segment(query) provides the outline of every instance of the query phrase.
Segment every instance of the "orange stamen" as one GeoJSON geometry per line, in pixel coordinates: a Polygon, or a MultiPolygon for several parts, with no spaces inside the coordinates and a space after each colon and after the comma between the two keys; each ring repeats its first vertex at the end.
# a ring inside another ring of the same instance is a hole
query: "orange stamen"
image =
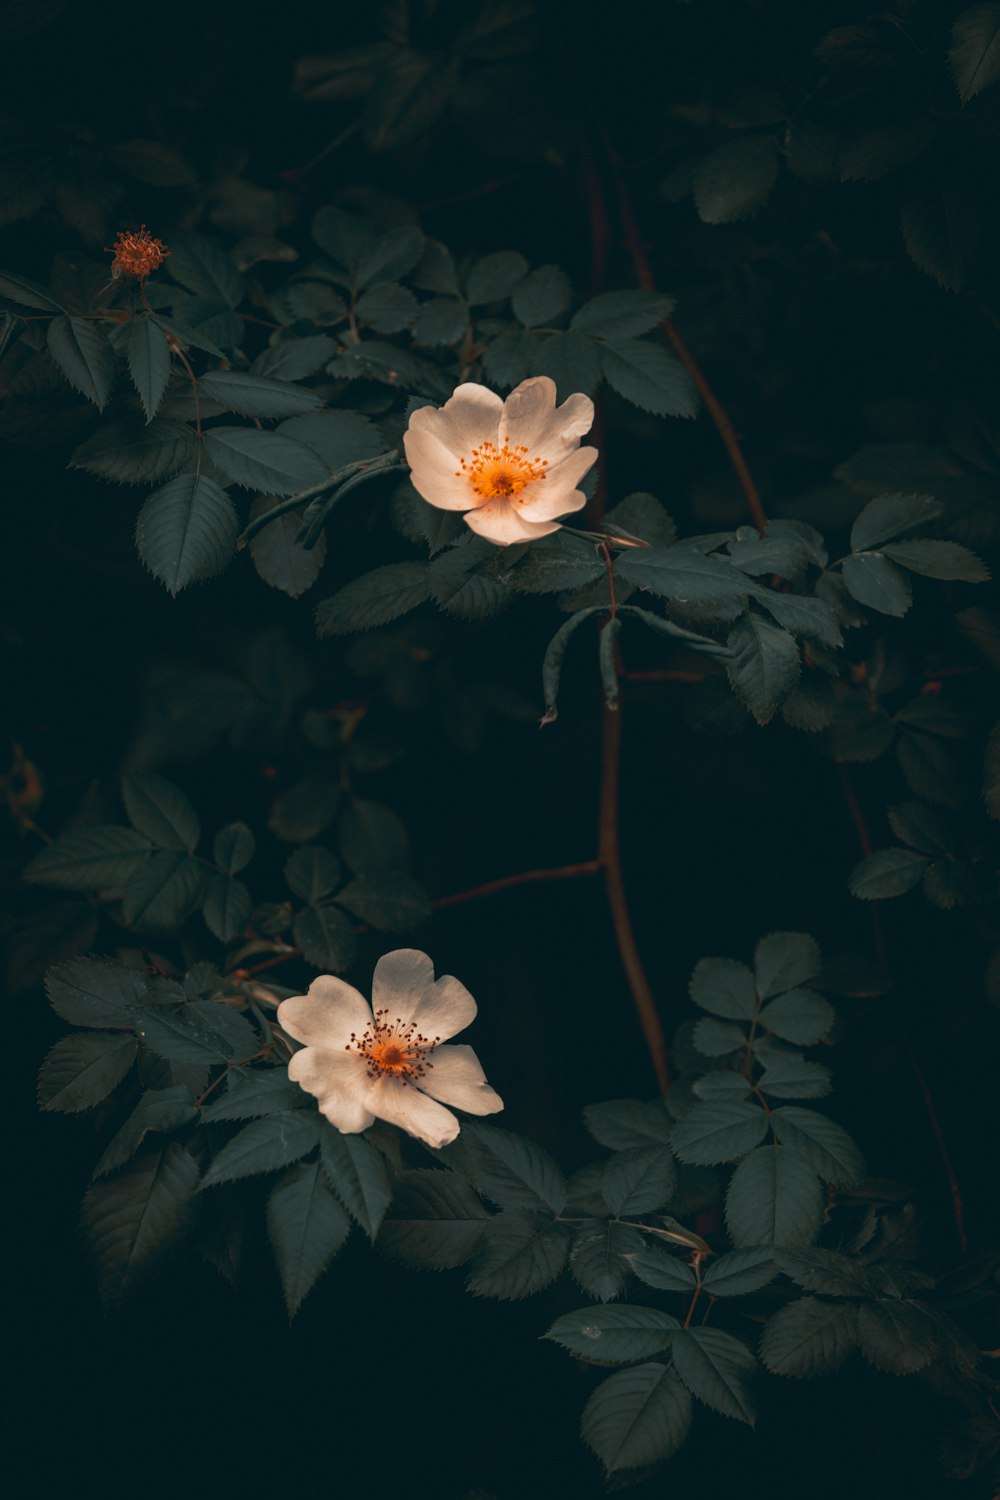
{"type": "Polygon", "coordinates": [[[529,485],[545,476],[549,460],[536,457],[528,457],[528,448],[524,445],[511,446],[506,440],[501,448],[489,440],[472,449],[468,458],[462,458],[455,476],[467,479],[476,495],[484,502],[499,498],[515,501],[529,485]]]}

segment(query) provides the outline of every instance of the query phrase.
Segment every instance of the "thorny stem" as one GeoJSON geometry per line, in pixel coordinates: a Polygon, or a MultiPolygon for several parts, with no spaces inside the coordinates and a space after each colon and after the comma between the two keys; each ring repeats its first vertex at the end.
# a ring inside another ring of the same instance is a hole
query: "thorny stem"
{"type": "MultiPolygon", "coordinates": [[[[968,1238],[965,1225],[964,1206],[960,1187],[932,1093],[921,1065],[908,1026],[900,1017],[897,1023],[900,1040],[909,1062],[924,1106],[948,1186],[957,1238],[963,1254],[968,1251],[968,1238]]],[[[844,767],[840,765],[839,772],[847,807],[856,831],[860,847],[866,857],[872,853],[873,844],[863,811],[844,767]]],[[[872,901],[873,944],[881,967],[888,972],[887,949],[878,902],[872,901]]]]}
{"type": "Polygon", "coordinates": [[[702,1285],[700,1280],[694,1291],[683,1322],[683,1328],[689,1327],[695,1310],[701,1295],[702,1289],[702,1285]]]}

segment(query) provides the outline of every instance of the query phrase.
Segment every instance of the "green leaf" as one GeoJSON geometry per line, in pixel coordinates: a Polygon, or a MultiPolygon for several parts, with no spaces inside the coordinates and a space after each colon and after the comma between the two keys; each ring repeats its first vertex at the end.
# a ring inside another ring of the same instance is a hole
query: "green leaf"
{"type": "Polygon", "coordinates": [[[721,558],[702,555],[681,544],[675,546],[632,549],[616,561],[616,572],[627,581],[663,597],[683,604],[724,603],[739,607],[745,603],[750,585],[744,575],[721,558]]]}
{"type": "Polygon", "coordinates": [[[463,1123],[461,1141],[471,1157],[476,1189],[505,1209],[549,1210],[554,1214],[561,1214],[566,1202],[566,1184],[560,1169],[550,1155],[530,1140],[510,1132],[472,1120],[463,1123]]]}
{"type": "Polygon", "coordinates": [[[73,891],[88,891],[124,885],[143,867],[151,852],[151,845],[135,830],[114,826],[94,825],[67,831],[38,853],[23,871],[23,879],[31,884],[73,891]]]}
{"type": "Polygon", "coordinates": [[[571,1252],[571,1270],[574,1278],[585,1291],[605,1302],[622,1295],[632,1269],[632,1258],[647,1248],[647,1242],[637,1229],[605,1219],[595,1219],[587,1222],[578,1230],[571,1252]]]}
{"type": "Polygon", "coordinates": [[[743,1028],[734,1023],[729,1023],[708,1017],[699,1019],[694,1028],[692,1040],[695,1048],[705,1056],[714,1057],[723,1057],[743,1048],[747,1040],[747,1034],[743,1028]]]}
{"type": "Polygon", "coordinates": [[[213,301],[220,301],[230,308],[236,308],[243,299],[244,289],[243,279],[227,255],[211,240],[196,234],[179,234],[171,236],[169,261],[167,267],[172,278],[197,296],[213,301]]]}
{"type": "MultiPolygon", "coordinates": [[[[326,536],[321,534],[312,548],[305,547],[299,540],[303,524],[301,513],[285,512],[268,523],[252,537],[249,544],[251,556],[257,573],[265,583],[282,591],[292,598],[298,598],[312,586],[319,576],[326,558],[326,536]]],[[[253,521],[275,508],[273,497],[262,496],[254,500],[249,518],[253,521]]]]}
{"type": "Polygon", "coordinates": [[[357,315],[361,323],[385,334],[398,333],[410,327],[416,319],[419,307],[418,300],[410,290],[397,283],[384,282],[372,286],[359,297],[356,306],[357,315]]]}
{"type": "Polygon", "coordinates": [[[374,875],[398,870],[406,864],[409,854],[409,842],[405,827],[397,815],[386,805],[367,799],[352,797],[344,804],[339,826],[339,845],[342,856],[355,874],[374,875]]]}
{"type": "Polygon", "coordinates": [[[197,437],[185,423],[158,418],[146,425],[133,420],[113,421],[102,426],[72,453],[69,465],[118,483],[157,483],[193,463],[197,454],[197,437]]]}
{"type": "Polygon", "coordinates": [[[294,1109],[304,1098],[303,1092],[297,1084],[289,1080],[284,1066],[242,1072],[235,1070],[231,1071],[225,1094],[202,1108],[202,1119],[207,1122],[243,1121],[294,1109]]]}
{"type": "Polygon", "coordinates": [[[139,832],[162,849],[193,852],[199,841],[201,833],[199,818],[191,802],[181,790],[164,777],[151,773],[134,773],[123,777],[122,796],[130,822],[139,832]]]}
{"type": "Polygon", "coordinates": [[[648,1286],[658,1290],[677,1292],[692,1292],[698,1283],[691,1264],[652,1245],[628,1257],[631,1268],[635,1275],[648,1286]]]}
{"type": "Polygon", "coordinates": [[[519,1300],[540,1291],[557,1277],[566,1261],[569,1231],[567,1227],[546,1216],[518,1211],[504,1211],[488,1221],[473,1256],[467,1286],[472,1294],[506,1300],[519,1300]]]}
{"type": "Polygon", "coordinates": [[[0,296],[20,305],[58,313],[66,312],[62,306],[47,289],[18,274],[4,271],[0,273],[0,296]]]}
{"type": "Polygon", "coordinates": [[[735,222],[757,213],[769,198],[777,180],[778,154],[776,141],[771,136],[749,135],[722,144],[700,162],[694,173],[694,198],[699,216],[706,224],[721,224],[735,222]]]}
{"type": "Polygon", "coordinates": [[[672,1346],[674,1338],[681,1328],[678,1320],[665,1312],[639,1306],[604,1305],[580,1309],[556,1319],[543,1337],[557,1343],[577,1357],[597,1362],[618,1363],[646,1360],[672,1346]]]}
{"type": "Polygon", "coordinates": [[[624,1469],[642,1468],[669,1457],[680,1448],[690,1428],[692,1413],[691,1396],[674,1370],[660,1363],[648,1363],[615,1373],[594,1391],[585,1407],[582,1420],[583,1439],[597,1454],[609,1474],[624,1469]]]}
{"type": "Polygon", "coordinates": [[[762,999],[767,999],[796,988],[817,977],[822,969],[822,955],[814,939],[809,934],[780,932],[766,935],[758,943],[755,950],[755,969],[757,989],[762,999]]]}
{"type": "Polygon", "coordinates": [[[811,1247],[797,1251],[780,1251],[775,1253],[775,1260],[780,1270],[798,1285],[808,1291],[841,1297],[862,1297],[872,1295],[875,1285],[872,1275],[864,1265],[841,1252],[818,1247],[811,1247]]]}
{"type": "Polygon", "coordinates": [[[473,306],[485,305],[508,298],[528,273],[529,265],[524,256],[517,252],[494,252],[475,262],[469,271],[466,283],[467,301],[473,306]]]}
{"type": "Polygon", "coordinates": [[[390,1215],[384,1221],[378,1242],[401,1260],[426,1269],[450,1269],[463,1264],[471,1257],[491,1216],[471,1188],[450,1172],[436,1170],[406,1171],[399,1180],[390,1215]]]}
{"type": "Polygon", "coordinates": [[[601,1144],[615,1151],[647,1147],[651,1145],[668,1145],[670,1140],[671,1120],[661,1102],[625,1099],[604,1102],[586,1106],[583,1112],[584,1123],[592,1136],[601,1144]]]}
{"type": "Polygon", "coordinates": [[[781,594],[772,590],[760,588],[753,596],[778,622],[782,627],[796,635],[835,648],[842,646],[842,637],[835,610],[826,600],[794,594],[781,594]]]}
{"type": "Polygon", "coordinates": [[[699,1098],[708,1099],[738,1096],[745,1099],[751,1091],[751,1083],[744,1074],[726,1069],[710,1071],[694,1081],[691,1086],[694,1092],[699,1098]]]}
{"type": "Polygon", "coordinates": [[[320,638],[351,633],[385,624],[414,609],[430,597],[428,569],[425,563],[403,562],[380,567],[352,582],[317,607],[315,616],[317,632],[320,638]]]}
{"type": "Polygon", "coordinates": [[[952,48],[950,59],[957,90],[963,104],[1000,79],[1000,5],[993,3],[981,3],[968,8],[957,17],[952,28],[952,48]]]}
{"type": "Polygon", "coordinates": [[[536,327],[556,321],[569,307],[572,295],[569,279],[557,265],[546,265],[533,270],[515,287],[511,299],[512,310],[522,325],[529,328],[536,327]]]}
{"type": "Polygon", "coordinates": [[[934,1335],[936,1331],[935,1323],[920,1305],[910,1301],[881,1299],[862,1303],[857,1309],[857,1333],[860,1350],[865,1359],[877,1369],[888,1373],[900,1375],[912,1374],[926,1366],[937,1354],[934,1335]]]}
{"type": "Polygon", "coordinates": [[[988,581],[991,575],[988,567],[969,549],[954,542],[933,540],[905,540],[885,545],[882,550],[887,557],[914,573],[946,581],[957,580],[973,583],[988,581]]]}
{"type": "Polygon", "coordinates": [[[846,1302],[825,1302],[808,1296],[791,1303],[777,1312],[766,1325],[761,1342],[761,1359],[772,1373],[805,1379],[831,1373],[840,1367],[857,1344],[857,1311],[854,1304],[846,1302]]]}
{"type": "Polygon", "coordinates": [[[796,687],[800,670],[799,649],[794,637],[786,630],[765,620],[760,614],[750,612],[738,620],[728,638],[727,644],[730,654],[726,664],[727,674],[734,691],[760,724],[769,723],[781,701],[796,687]]]}
{"type": "Polygon", "coordinates": [[[208,878],[202,910],[202,914],[209,930],[223,943],[229,943],[245,931],[252,915],[254,903],[251,894],[243,882],[220,873],[216,873],[208,878]]]}
{"type": "Polygon", "coordinates": [[[558,717],[557,701],[562,667],[570,639],[582,622],[596,614],[607,613],[603,605],[577,611],[561,625],[549,643],[542,663],[542,688],[546,711],[541,721],[542,725],[552,724],[558,717]]]}
{"type": "Polygon", "coordinates": [[[606,1164],[602,1176],[602,1194],[610,1212],[617,1216],[641,1214],[665,1207],[676,1189],[676,1173],[672,1155],[668,1145],[630,1147],[620,1151],[606,1164]]]}
{"type": "Polygon", "coordinates": [[[336,353],[336,342],[327,334],[317,334],[300,337],[280,338],[265,349],[253,362],[252,373],[257,376],[265,376],[271,379],[286,382],[298,381],[315,374],[325,366],[336,353]]]}
{"type": "Polygon", "coordinates": [[[930,495],[893,493],[877,496],[866,505],[854,522],[850,538],[851,552],[859,553],[873,549],[907,531],[936,519],[942,512],[941,504],[930,495]]]}
{"type": "MultiPolygon", "coordinates": [[[[673,1127],[672,1136],[673,1149],[682,1161],[696,1165],[712,1165],[736,1160],[753,1150],[768,1132],[767,1116],[758,1104],[736,1100],[709,1100],[695,1103],[673,1127]]],[[[753,1243],[764,1243],[761,1238],[753,1243]]]]}
{"type": "Polygon", "coordinates": [[[824,1097],[831,1092],[832,1084],[828,1070],[819,1064],[795,1055],[769,1058],[757,1085],[764,1094],[778,1098],[807,1099],[824,1097]]]}
{"type": "Polygon", "coordinates": [[[380,931],[403,934],[414,931],[430,918],[431,912],[430,902],[423,887],[403,872],[395,871],[359,876],[338,893],[337,899],[351,914],[380,931]]]}
{"type": "Polygon", "coordinates": [[[392,1198],[393,1186],[387,1167],[382,1157],[363,1134],[343,1135],[326,1122],[321,1125],[321,1160],[331,1186],[343,1205],[373,1242],[376,1238],[392,1198]]]}
{"type": "Polygon", "coordinates": [[[291,418],[281,423],[278,433],[311,450],[323,461],[332,476],[351,465],[378,457],[387,451],[385,441],[375,424],[361,413],[349,410],[322,410],[291,418]]]}
{"type": "Polygon", "coordinates": [[[465,305],[456,296],[436,297],[421,305],[412,328],[413,338],[416,344],[426,347],[452,347],[460,343],[466,332],[468,315],[465,305]]]}
{"type": "Polygon", "coordinates": [[[920,881],[931,862],[927,856],[913,849],[899,848],[878,851],[860,861],[849,876],[849,886],[852,894],[860,899],[867,900],[889,899],[913,889],[920,881]]]}
{"type": "Polygon", "coordinates": [[[140,871],[129,880],[122,897],[122,913],[125,923],[138,932],[163,932],[179,926],[195,905],[202,887],[203,871],[198,861],[189,855],[171,850],[151,854],[140,871]]]}
{"type": "Polygon", "coordinates": [[[801,1046],[812,1046],[828,1034],[836,1019],[833,1007],[821,996],[806,988],[789,991],[765,1005],[759,1019],[760,1026],[785,1040],[801,1046]]]}
{"type": "Polygon", "coordinates": [[[43,1062],[38,1079],[38,1102],[41,1109],[75,1113],[92,1108],[104,1100],[128,1073],[137,1055],[136,1043],[131,1035],[82,1032],[65,1037],[56,1043],[43,1062]]]}
{"type": "Polygon", "coordinates": [[[210,371],[200,378],[201,391],[211,399],[220,403],[226,410],[246,417],[285,418],[318,409],[324,404],[320,394],[280,379],[270,378],[235,370],[225,371],[210,371]]]}
{"type": "Polygon", "coordinates": [[[198,1178],[198,1167],[190,1155],[176,1143],[168,1143],[159,1151],[142,1156],[120,1176],[90,1186],[83,1202],[83,1226],[95,1258],[102,1300],[111,1305],[125,1297],[165,1250],[182,1235],[190,1219],[198,1178]]]}
{"type": "Polygon", "coordinates": [[[720,1414],[755,1425],[756,1403],[753,1396],[752,1383],[758,1368],[756,1359],[742,1342],[722,1330],[710,1326],[679,1329],[671,1345],[674,1368],[692,1394],[720,1414]]]}
{"type": "Polygon", "coordinates": [[[205,452],[211,463],[229,479],[241,487],[279,496],[289,496],[322,483],[328,476],[327,466],[313,450],[284,433],[263,431],[254,428],[218,427],[207,432],[204,438],[205,452]]]}
{"type": "Polygon", "coordinates": [[[50,968],[45,977],[45,989],[55,1014],[73,1025],[105,1029],[131,1029],[137,1007],[146,997],[146,983],[142,973],[109,961],[87,958],[77,958],[50,968]]]}
{"type": "Polygon", "coordinates": [[[526,331],[523,336],[527,353],[528,368],[526,373],[536,376],[546,375],[556,383],[558,402],[564,402],[574,391],[592,395],[600,384],[602,369],[599,348],[591,339],[574,331],[558,332],[539,339],[526,331]]]}
{"type": "Polygon", "coordinates": [[[772,1124],[784,1152],[794,1154],[831,1186],[848,1188],[856,1185],[864,1175],[864,1161],[860,1151],[846,1131],[824,1115],[794,1106],[784,1106],[773,1112],[772,1124]]]}
{"type": "Polygon", "coordinates": [[[238,821],[225,826],[216,833],[213,843],[213,861],[227,875],[235,875],[245,867],[253,857],[255,852],[255,840],[252,832],[246,824],[238,821]]]}
{"type": "Polygon", "coordinates": [[[375,85],[367,99],[363,116],[364,142],[372,152],[392,151],[415,141],[436,123],[449,104],[460,75],[460,59],[441,52],[421,52],[409,47],[393,49],[377,73],[375,85]]]}
{"type": "Polygon", "coordinates": [[[278,1266],[289,1317],[294,1318],[303,1301],[346,1241],[350,1232],[350,1222],[328,1185],[318,1162],[294,1165],[276,1185],[269,1196],[267,1208],[268,1233],[278,1266]]]}
{"type": "Polygon", "coordinates": [[[127,354],[130,373],[149,423],[153,419],[160,405],[169,381],[171,360],[169,346],[162,330],[151,318],[134,316],[128,325],[127,354]]]}
{"type": "Polygon", "coordinates": [[[99,1161],[93,1175],[96,1179],[116,1170],[133,1157],[150,1132],[168,1133],[189,1123],[198,1117],[198,1112],[188,1088],[182,1084],[146,1092],[129,1118],[112,1139],[99,1161]]]}
{"type": "Polygon", "coordinates": [[[716,1016],[734,1020],[752,1020],[758,1007],[753,975],[747,966],[739,961],[722,958],[703,958],[696,964],[690,983],[689,992],[694,1004],[716,1016]]]}
{"type": "Polygon", "coordinates": [[[255,1120],[247,1126],[215,1156],[202,1181],[202,1189],[273,1171],[293,1163],[316,1147],[320,1137],[320,1116],[312,1111],[292,1110],[255,1120]]]}
{"type": "Polygon", "coordinates": [[[117,378],[117,363],[114,351],[106,335],[92,322],[68,316],[58,316],[48,324],[47,345],[49,353],[71,386],[101,410],[107,405],[117,378]]]}
{"type": "Polygon", "coordinates": [[[821,1185],[812,1164],[783,1148],[770,1145],[760,1147],[739,1164],[730,1182],[726,1200],[726,1220],[730,1235],[736,1247],[797,1246],[811,1243],[821,1227],[823,1199],[821,1185]]]}
{"type": "Polygon", "coordinates": [[[240,527],[236,511],[227,493],[212,480],[201,474],[183,474],[147,498],[139,514],[136,525],[136,543],[141,559],[150,571],[174,596],[193,583],[204,581],[219,574],[232,559],[240,527]]]}
{"type": "Polygon", "coordinates": [[[344,972],[353,962],[357,944],[354,926],[344,914],[335,907],[310,905],[296,914],[293,921],[293,935],[295,942],[308,962],[324,972],[344,972]]]}
{"type": "Polygon", "coordinates": [[[226,1027],[235,1020],[238,1026],[245,1029],[249,1040],[244,1042],[244,1056],[255,1050],[253,1033],[247,1022],[213,1003],[205,1005],[190,1004],[174,1009],[163,1006],[147,1006],[137,1021],[137,1035],[149,1050],[171,1062],[209,1066],[229,1060],[234,1048],[226,1027]]]}
{"type": "Polygon", "coordinates": [[[749,1294],[762,1288],[776,1278],[777,1270],[770,1245],[737,1249],[727,1253],[710,1262],[703,1272],[703,1287],[713,1296],[737,1296],[749,1294]]]}
{"type": "Polygon", "coordinates": [[[604,377],[614,390],[632,404],[655,415],[691,418],[697,414],[699,402],[691,377],[677,357],[659,344],[649,341],[625,339],[603,344],[601,350],[601,369],[604,377]]]}
{"type": "Polygon", "coordinates": [[[912,590],[906,575],[880,553],[864,552],[845,558],[842,564],[843,579],[851,595],[861,603],[884,614],[896,617],[904,616],[912,602],[912,590]]]}
{"type": "Polygon", "coordinates": [[[600,339],[608,339],[619,342],[639,336],[651,330],[671,315],[675,304],[674,299],[661,293],[638,290],[625,290],[600,294],[586,302],[574,315],[570,323],[571,330],[600,339]]]}
{"type": "Polygon", "coordinates": [[[292,892],[308,902],[316,902],[333,893],[342,881],[342,870],[339,862],[329,850],[321,847],[307,845],[296,849],[286,862],[284,871],[286,880],[292,892]]]}

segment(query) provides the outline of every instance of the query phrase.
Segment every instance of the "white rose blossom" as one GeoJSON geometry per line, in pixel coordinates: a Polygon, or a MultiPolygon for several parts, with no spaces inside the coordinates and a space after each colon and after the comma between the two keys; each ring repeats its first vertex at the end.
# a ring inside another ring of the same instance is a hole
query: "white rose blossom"
{"type": "Polygon", "coordinates": [[[307,994],[284,999],[277,1011],[279,1024],[291,1036],[305,1045],[289,1059],[288,1076],[318,1100],[320,1110],[341,1133],[360,1133],[379,1117],[438,1149],[458,1137],[461,1124],[446,1104],[478,1116],[501,1111],[504,1103],[487,1082],[475,1052],[468,1045],[440,1045],[470,1024],[477,1012],[476,1001],[456,978],[446,975],[435,980],[432,959],[418,950],[402,949],[383,956],[374,968],[371,1005],[355,988],[335,976],[321,976],[311,984],[307,994]]]}
{"type": "Polygon", "coordinates": [[[530,540],[559,530],[557,518],[582,509],[586,498],[577,486],[598,457],[597,448],[578,446],[594,422],[594,406],[590,398],[577,392],[557,408],[555,382],[543,375],[520,383],[505,400],[481,384],[461,383],[441,408],[421,407],[412,414],[403,441],[414,487],[431,506],[465,513],[466,524],[477,534],[501,546],[530,540]]]}

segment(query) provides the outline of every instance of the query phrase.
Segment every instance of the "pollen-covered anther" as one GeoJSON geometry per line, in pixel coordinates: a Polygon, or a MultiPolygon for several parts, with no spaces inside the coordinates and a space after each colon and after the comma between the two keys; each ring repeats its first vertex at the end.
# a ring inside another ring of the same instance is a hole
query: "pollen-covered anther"
{"type": "Polygon", "coordinates": [[[143,282],[151,273],[159,268],[170,253],[169,249],[160,239],[152,237],[145,225],[141,225],[139,230],[134,232],[119,231],[113,249],[112,275],[116,278],[124,276],[143,282]]]}
{"type": "Polygon", "coordinates": [[[368,1076],[374,1079],[386,1075],[394,1076],[405,1084],[423,1076],[434,1065],[428,1060],[440,1041],[439,1036],[431,1039],[416,1030],[416,1022],[405,1023],[399,1016],[392,1021],[388,1020],[389,1011],[384,1009],[375,1011],[374,1021],[360,1037],[352,1032],[350,1041],[344,1050],[359,1052],[366,1063],[368,1076]]]}
{"type": "Polygon", "coordinates": [[[483,502],[498,498],[515,499],[533,482],[544,477],[549,460],[538,457],[529,457],[529,449],[524,445],[511,446],[506,440],[501,447],[490,441],[485,441],[460,460],[460,468],[455,471],[456,477],[464,477],[483,502]]]}

